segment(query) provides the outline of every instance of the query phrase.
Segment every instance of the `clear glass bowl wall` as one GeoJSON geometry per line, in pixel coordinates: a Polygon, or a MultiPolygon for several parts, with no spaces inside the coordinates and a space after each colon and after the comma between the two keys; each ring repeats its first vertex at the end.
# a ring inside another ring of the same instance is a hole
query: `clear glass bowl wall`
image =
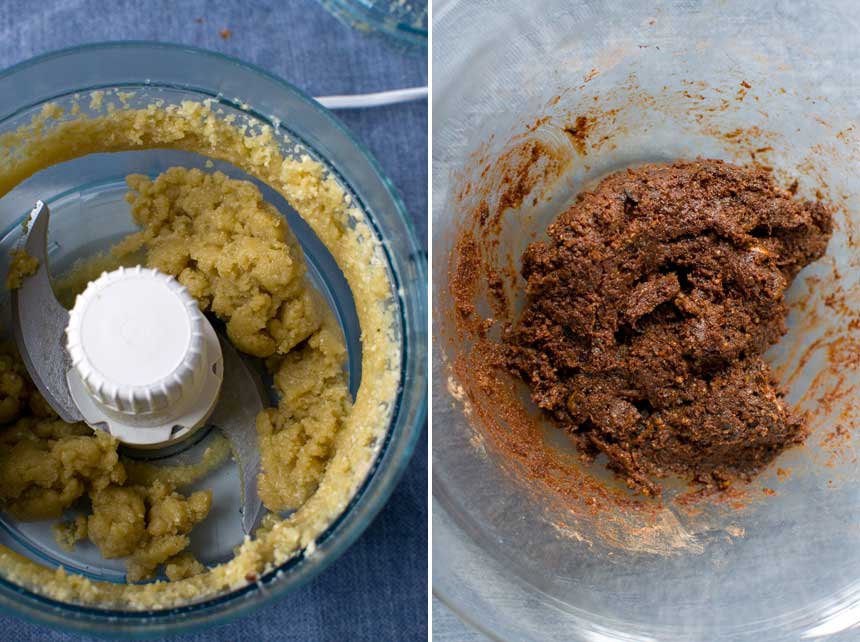
{"type": "Polygon", "coordinates": [[[378,34],[384,37],[396,48],[417,53],[426,50],[428,39],[428,21],[429,15],[428,0],[319,0],[320,4],[347,25],[360,31],[378,34]]]}
{"type": "MultiPolygon", "coordinates": [[[[519,257],[532,232],[539,234],[577,192],[609,173],[633,164],[702,156],[748,163],[750,149],[764,148],[757,161],[771,165],[779,178],[797,176],[803,197],[820,192],[837,205],[836,228],[826,259],[803,272],[789,292],[789,333],[767,356],[789,386],[788,400],[811,413],[812,435],[804,447],[784,453],[749,489],[755,495],[770,487],[778,493],[743,510],[715,514],[707,529],[692,524],[669,506],[660,518],[676,525],[680,546],[663,554],[618,549],[598,537],[600,516],[574,519],[536,489],[506,472],[503,457],[466,413],[449,365],[462,349],[439,315],[434,315],[433,592],[470,623],[497,640],[740,640],[856,639],[860,599],[860,476],[852,457],[831,457],[823,442],[840,420],[851,431],[859,421],[820,411],[818,399],[805,394],[814,381],[826,388],[837,384],[826,350],[817,351],[801,369],[796,356],[825,332],[847,336],[850,317],[860,309],[860,294],[855,286],[857,248],[851,232],[860,211],[860,184],[856,181],[857,139],[852,129],[860,72],[853,61],[857,8],[849,2],[712,3],[666,2],[657,6],[601,1],[542,0],[538,2],[441,0],[434,5],[433,188],[433,310],[439,310],[448,296],[448,259],[465,210],[456,197],[468,177],[481,181],[472,154],[480,153],[491,164],[512,146],[511,139],[545,115],[550,119],[534,133],[557,147],[566,144],[561,126],[581,114],[596,114],[588,145],[607,133],[611,143],[594,147],[555,183],[550,200],[505,215],[499,252],[519,257]],[[823,295],[832,291],[846,292],[847,316],[827,308],[823,295]],[[726,136],[736,129],[749,133],[749,148],[726,136]],[[787,480],[776,479],[777,466],[793,471],[787,480]]],[[[847,366],[838,374],[849,392],[860,383],[860,370],[847,366]]],[[[599,464],[589,472],[611,484],[613,480],[599,464]]],[[[846,444],[847,453],[859,445],[856,429],[846,444]]]]}
{"type": "MultiPolygon", "coordinates": [[[[186,47],[147,43],[108,43],[47,54],[0,73],[0,132],[11,131],[34,115],[45,102],[67,103],[75,94],[97,89],[120,89],[171,102],[187,99],[219,101],[228,112],[244,112],[276,126],[325,164],[359,204],[382,242],[392,277],[404,351],[401,367],[401,384],[393,417],[382,448],[372,471],[346,510],[318,540],[317,553],[308,559],[301,555],[262,578],[261,582],[207,601],[165,611],[135,612],[81,607],[47,599],[0,577],[0,606],[40,623],[97,633],[159,635],[221,622],[286,594],[300,586],[331,564],[361,534],[388,498],[410,458],[426,417],[426,259],[401,200],[374,160],[337,119],[297,89],[262,70],[216,54],[186,47]]],[[[105,247],[131,229],[131,222],[111,215],[111,202],[118,203],[125,174],[139,172],[154,175],[174,164],[204,167],[204,157],[166,149],[114,154],[96,154],[49,168],[25,181],[0,200],[0,229],[4,229],[4,248],[20,234],[16,228],[38,198],[59,204],[50,232],[59,242],[52,260],[58,269],[80,256],[105,247]]],[[[360,378],[360,336],[350,291],[328,251],[292,209],[263,184],[264,193],[288,219],[305,251],[313,279],[336,309],[350,350],[350,386],[354,393],[360,378]]],[[[216,168],[242,178],[248,177],[231,165],[216,162],[216,168]]]]}

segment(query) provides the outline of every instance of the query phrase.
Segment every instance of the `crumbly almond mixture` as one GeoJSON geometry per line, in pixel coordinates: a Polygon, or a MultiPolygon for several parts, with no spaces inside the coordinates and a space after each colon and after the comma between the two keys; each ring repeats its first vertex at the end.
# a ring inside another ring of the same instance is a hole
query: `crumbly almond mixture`
{"type": "Polygon", "coordinates": [[[51,412],[40,396],[33,395],[33,388],[23,364],[20,360],[14,347],[7,343],[1,343],[0,348],[0,424],[6,424],[20,416],[23,408],[30,406],[30,412],[44,416],[50,416],[51,412]]]}
{"type": "MultiPolygon", "coordinates": [[[[262,465],[258,489],[266,507],[275,512],[299,507],[316,489],[350,404],[343,366],[347,354],[338,327],[305,277],[306,270],[301,249],[283,219],[252,183],[175,166],[154,180],[138,175],[127,177],[133,217],[142,229],[113,248],[114,261],[121,262],[131,256],[140,256],[146,265],[176,277],[198,301],[203,311],[210,310],[225,321],[229,337],[239,349],[258,357],[272,357],[269,363],[281,400],[277,408],[264,410],[258,420],[262,465]]],[[[212,494],[196,493],[186,499],[174,491],[179,471],[158,467],[147,476],[144,464],[128,462],[149,484],[126,483],[127,473],[116,452],[117,442],[108,435],[82,426],[67,426],[50,413],[46,423],[33,416],[21,424],[6,462],[0,457],[0,475],[12,478],[0,491],[0,500],[15,517],[25,520],[56,518],[86,493],[92,506],[85,533],[105,558],[127,557],[129,582],[151,578],[162,563],[174,564],[173,557],[188,548],[190,530],[207,516],[212,494]],[[158,525],[174,524],[169,530],[158,525]]],[[[61,527],[56,530],[58,542],[67,547],[80,533],[61,527]]],[[[86,283],[72,275],[64,287],[86,283]]],[[[104,259],[96,258],[99,267],[109,267],[104,259]]],[[[39,395],[29,384],[30,395],[39,395]]]]}
{"type": "Polygon", "coordinates": [[[154,477],[150,486],[129,485],[126,470],[118,455],[116,440],[106,432],[94,431],[84,424],[67,424],[56,416],[29,380],[19,359],[11,347],[6,346],[0,365],[0,382],[11,384],[5,389],[18,395],[5,397],[10,412],[4,413],[0,435],[0,502],[7,511],[22,521],[57,519],[81,498],[87,495],[92,505],[92,515],[78,516],[72,521],[55,525],[54,536],[64,548],[71,549],[77,541],[88,537],[106,558],[130,556],[127,580],[136,581],[151,578],[159,566],[190,545],[188,534],[193,526],[205,518],[211,504],[211,492],[197,492],[186,498],[175,491],[173,485],[154,477]]]}
{"type": "Polygon", "coordinates": [[[0,453],[0,500],[7,511],[19,520],[42,520],[59,518],[65,510],[87,493],[96,493],[114,484],[124,484],[125,471],[116,452],[116,441],[106,432],[94,432],[83,424],[66,424],[55,416],[41,417],[29,414],[23,414],[0,432],[0,441],[3,447],[0,453]]]}
{"type": "Polygon", "coordinates": [[[132,215],[142,230],[122,243],[113,253],[121,257],[145,248],[147,266],[175,276],[197,300],[204,311],[210,310],[227,322],[228,337],[239,350],[258,357],[287,353],[319,327],[321,317],[311,289],[304,278],[306,271],[301,249],[279,212],[264,200],[258,188],[250,182],[230,179],[221,173],[208,174],[199,170],[173,167],[154,180],[138,175],[128,177],[129,193],[127,199],[132,207],[132,215]]]}
{"type": "Polygon", "coordinates": [[[268,363],[281,399],[277,408],[262,411],[257,421],[263,470],[257,487],[266,507],[273,511],[297,508],[315,491],[330,456],[334,438],[351,406],[344,371],[346,352],[338,326],[308,280],[301,248],[276,208],[265,202],[258,188],[250,182],[231,179],[221,173],[173,167],[153,181],[144,176],[130,176],[128,200],[141,231],[122,242],[113,252],[119,258],[144,251],[146,265],[176,277],[198,301],[203,311],[210,310],[226,322],[229,339],[241,350],[258,357],[271,357],[268,363]]]}
{"type": "Polygon", "coordinates": [[[329,459],[340,425],[350,406],[349,395],[343,369],[346,352],[339,328],[331,315],[327,315],[324,325],[308,339],[305,345],[272,363],[275,385],[281,397],[277,408],[264,410],[257,418],[257,429],[260,440],[262,473],[258,483],[258,491],[265,505],[282,509],[293,509],[302,505],[315,491],[329,459]]]}
{"type": "MultiPolygon", "coordinates": [[[[46,477],[47,487],[63,501],[91,490],[95,510],[86,523],[61,526],[57,529],[70,545],[85,533],[91,539],[114,543],[108,532],[118,522],[138,544],[130,556],[129,579],[146,576],[162,562],[170,582],[118,585],[46,568],[0,546],[0,568],[7,578],[60,601],[137,609],[167,608],[239,587],[310,546],[346,506],[368,471],[389,420],[399,380],[399,347],[389,275],[378,242],[337,181],[310,156],[288,157],[270,127],[249,119],[241,123],[216,112],[210,104],[190,102],[129,107],[129,97],[102,95],[89,107],[104,113],[86,116],[74,104],[68,112],[53,103],[17,131],[0,136],[0,197],[34,172],[53,164],[91,153],[163,147],[187,150],[227,161],[262,180],[284,196],[330,250],[352,289],[362,332],[362,385],[350,406],[342,371],[344,348],[337,328],[304,287],[303,264],[287,228],[249,183],[232,182],[221,175],[176,169],[154,181],[141,177],[130,178],[132,208],[143,231],[118,250],[122,253],[142,249],[147,262],[182,279],[203,305],[224,319],[235,344],[251,354],[267,355],[283,398],[278,408],[262,414],[257,423],[264,453],[260,491],[268,507],[296,509],[286,520],[270,514],[255,535],[238,548],[233,560],[206,570],[182,550],[188,530],[208,512],[208,499],[175,495],[170,478],[120,461],[111,466],[94,463],[46,477]],[[123,519],[98,519],[104,503],[124,513],[123,519]],[[293,376],[298,367],[311,379],[310,386],[293,376]],[[180,522],[161,519],[163,513],[182,513],[180,522]],[[153,495],[157,480],[164,486],[161,494],[153,495]],[[150,478],[140,485],[137,473],[150,478]],[[267,454],[267,443],[279,452],[267,454]],[[146,515],[141,529],[141,504],[146,515]]],[[[109,461],[111,449],[80,427],[53,427],[39,448],[48,453],[66,438],[82,448],[81,436],[89,441],[88,450],[100,449],[99,462],[109,461]]],[[[7,387],[0,376],[0,408],[29,402],[11,379],[7,387]]],[[[31,415],[18,421],[52,425],[31,415]]],[[[178,474],[191,476],[201,471],[190,468],[178,474]]],[[[10,506],[28,491],[9,498],[10,506]]]]}

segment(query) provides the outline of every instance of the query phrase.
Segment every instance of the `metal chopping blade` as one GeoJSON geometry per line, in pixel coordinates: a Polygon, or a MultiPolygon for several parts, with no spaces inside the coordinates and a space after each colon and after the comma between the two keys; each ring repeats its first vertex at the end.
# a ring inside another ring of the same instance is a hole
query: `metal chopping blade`
{"type": "Polygon", "coordinates": [[[71,361],[63,343],[64,332],[69,320],[69,313],[56,299],[49,280],[47,257],[47,231],[50,213],[48,207],[40,200],[31,212],[22,249],[38,261],[37,271],[24,279],[21,287],[11,291],[12,330],[21,357],[32,380],[44,398],[63,420],[71,423],[83,421],[83,417],[71,397],[65,375],[71,367],[71,361]]]}
{"type": "MultiPolygon", "coordinates": [[[[83,416],[71,397],[67,381],[67,374],[72,365],[64,343],[64,335],[69,319],[69,312],[56,300],[48,274],[47,236],[50,214],[48,206],[39,201],[31,212],[22,248],[39,263],[36,272],[24,278],[20,287],[11,291],[12,330],[19,353],[32,380],[45,399],[63,420],[70,423],[84,421],[83,416]]],[[[242,484],[242,526],[245,533],[250,533],[256,525],[262,511],[262,503],[257,493],[257,479],[260,469],[260,455],[256,424],[256,416],[263,408],[264,391],[258,377],[230,342],[219,335],[224,365],[224,373],[220,396],[208,422],[218,427],[229,441],[240,468],[242,484]]]]}
{"type": "Polygon", "coordinates": [[[242,512],[242,525],[245,533],[250,533],[256,525],[262,510],[262,503],[257,492],[257,480],[260,470],[260,452],[256,427],[256,417],[263,408],[262,397],[262,384],[253,369],[248,366],[244,359],[228,340],[219,334],[224,364],[224,377],[219,400],[210,418],[210,423],[218,427],[231,443],[231,447],[239,465],[241,478],[243,503],[242,512]]]}

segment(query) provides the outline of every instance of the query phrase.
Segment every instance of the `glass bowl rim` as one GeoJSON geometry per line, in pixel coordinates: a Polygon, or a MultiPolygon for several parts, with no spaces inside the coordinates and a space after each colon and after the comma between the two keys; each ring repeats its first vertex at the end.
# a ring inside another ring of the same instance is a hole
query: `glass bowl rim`
{"type": "Polygon", "coordinates": [[[417,45],[426,49],[428,42],[429,28],[422,28],[413,26],[398,20],[386,19],[386,15],[377,9],[356,0],[317,0],[325,9],[336,16],[341,12],[348,14],[358,20],[364,20],[373,28],[380,33],[411,45],[417,45]]]}

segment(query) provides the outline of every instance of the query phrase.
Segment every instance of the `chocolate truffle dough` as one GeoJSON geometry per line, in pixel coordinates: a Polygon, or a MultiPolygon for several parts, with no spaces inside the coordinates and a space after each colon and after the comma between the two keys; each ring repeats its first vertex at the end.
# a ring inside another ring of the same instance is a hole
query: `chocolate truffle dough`
{"type": "Polygon", "coordinates": [[[748,479],[786,448],[805,439],[804,422],[785,403],[761,354],[786,332],[784,292],[800,269],[824,254],[831,231],[831,211],[822,203],[796,200],[791,192],[777,187],[767,171],[711,160],[646,165],[610,175],[566,210],[548,228],[548,241],[530,244],[522,259],[522,275],[527,281],[525,310],[504,335],[507,366],[530,386],[533,400],[569,433],[587,459],[604,452],[612,469],[624,477],[628,485],[650,495],[662,492],[657,479],[673,474],[711,487],[726,488],[734,478],[748,479]]]}

